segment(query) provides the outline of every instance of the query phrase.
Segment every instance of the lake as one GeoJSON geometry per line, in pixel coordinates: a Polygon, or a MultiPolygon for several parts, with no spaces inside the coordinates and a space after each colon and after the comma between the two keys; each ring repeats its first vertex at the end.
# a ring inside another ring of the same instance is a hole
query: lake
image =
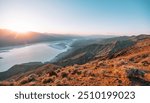
{"type": "Polygon", "coordinates": [[[25,63],[30,62],[47,62],[51,60],[56,56],[61,53],[66,51],[70,48],[70,44],[74,41],[72,40],[65,40],[61,41],[49,42],[33,44],[32,45],[20,46],[5,48],[0,48],[0,72],[6,71],[7,70],[13,66],[13,65],[25,63]]]}

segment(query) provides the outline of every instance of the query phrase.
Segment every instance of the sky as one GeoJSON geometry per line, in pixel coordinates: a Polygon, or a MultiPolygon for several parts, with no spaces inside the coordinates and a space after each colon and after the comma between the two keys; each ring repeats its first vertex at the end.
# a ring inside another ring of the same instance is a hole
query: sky
{"type": "Polygon", "coordinates": [[[115,34],[119,35],[142,34],[150,34],[150,0],[0,0],[0,28],[10,29],[16,31],[20,32],[31,31],[43,32],[69,34],[115,34]]]}

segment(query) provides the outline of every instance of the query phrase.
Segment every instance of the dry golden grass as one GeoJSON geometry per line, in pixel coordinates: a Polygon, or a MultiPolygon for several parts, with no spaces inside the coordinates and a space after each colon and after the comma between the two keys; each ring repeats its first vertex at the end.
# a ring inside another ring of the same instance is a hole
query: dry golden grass
{"type": "Polygon", "coordinates": [[[150,39],[146,39],[146,40],[141,41],[136,44],[133,46],[119,52],[120,53],[126,51],[123,55],[116,56],[118,55],[118,54],[113,58],[112,59],[100,60],[98,58],[85,64],[79,65],[76,64],[72,66],[60,67],[54,65],[48,64],[33,71],[27,73],[21,76],[20,77],[19,79],[11,78],[11,80],[16,82],[9,82],[10,79],[6,80],[7,81],[0,82],[0,85],[45,85],[60,86],[65,85],[65,86],[69,85],[74,86],[115,86],[142,85],[150,85],[150,39]],[[142,77],[140,73],[144,73],[142,75],[142,77]]]}

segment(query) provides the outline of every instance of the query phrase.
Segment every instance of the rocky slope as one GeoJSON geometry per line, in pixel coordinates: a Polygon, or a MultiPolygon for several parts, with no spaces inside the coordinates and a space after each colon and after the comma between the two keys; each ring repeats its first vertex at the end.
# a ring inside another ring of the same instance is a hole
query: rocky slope
{"type": "Polygon", "coordinates": [[[129,37],[126,36],[107,39],[100,41],[92,42],[92,44],[85,45],[87,44],[86,41],[84,42],[85,46],[77,44],[78,47],[77,48],[76,46],[76,42],[75,45],[73,43],[73,47],[75,46],[76,48],[75,48],[72,50],[66,52],[59,56],[58,57],[57,61],[53,63],[55,64],[64,66],[68,65],[79,64],[83,64],[90,61],[95,59],[98,58],[102,60],[108,59],[110,58],[119,51],[122,51],[120,50],[125,49],[133,45],[137,42],[143,39],[149,38],[150,36],[148,35],[141,35],[137,36],[133,36],[129,37]]]}
{"type": "Polygon", "coordinates": [[[0,85],[55,85],[59,86],[64,85],[82,85],[86,86],[95,85],[101,86],[99,85],[107,85],[105,86],[116,85],[120,86],[123,85],[150,85],[150,35],[142,35],[138,36],[134,36],[128,37],[118,40],[118,38],[116,39],[109,40],[108,39],[106,43],[100,42],[88,45],[81,48],[76,49],[64,57],[60,59],[60,61],[54,64],[47,64],[43,66],[36,68],[36,70],[31,70],[26,72],[22,74],[19,74],[9,78],[8,79],[1,82],[0,85]]]}
{"type": "Polygon", "coordinates": [[[0,72],[0,80],[4,80],[15,75],[21,74],[31,70],[34,70],[39,67],[45,64],[41,63],[42,62],[29,62],[31,63],[27,63],[15,65],[8,70],[3,72],[0,72]]]}

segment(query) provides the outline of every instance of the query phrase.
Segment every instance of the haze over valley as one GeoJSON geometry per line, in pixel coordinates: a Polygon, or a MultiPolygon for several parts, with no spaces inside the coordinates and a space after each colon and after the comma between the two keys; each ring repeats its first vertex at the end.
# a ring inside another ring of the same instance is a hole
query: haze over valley
{"type": "Polygon", "coordinates": [[[150,6],[149,0],[0,0],[0,73],[0,85],[5,86],[71,86],[134,86],[138,85],[143,86],[150,86],[150,14],[149,10],[150,6]]]}

